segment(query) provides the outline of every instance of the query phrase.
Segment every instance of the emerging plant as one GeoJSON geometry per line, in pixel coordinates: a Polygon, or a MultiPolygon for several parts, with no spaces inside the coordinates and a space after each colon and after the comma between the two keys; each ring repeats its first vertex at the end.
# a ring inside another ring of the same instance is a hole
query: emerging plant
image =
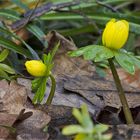
{"type": "Polygon", "coordinates": [[[3,63],[1,63],[2,62],[6,59],[9,53],[9,50],[7,49],[6,49],[2,50],[2,52],[0,54],[0,76],[2,78],[6,78],[4,79],[10,80],[11,79],[9,75],[7,74],[15,74],[15,70],[13,69],[9,66],[3,63]]]}
{"type": "Polygon", "coordinates": [[[84,47],[81,48],[75,51],[69,53],[71,57],[72,56],[79,56],[83,55],[85,60],[92,60],[95,62],[100,62],[104,60],[108,60],[114,79],[116,86],[117,89],[119,94],[118,94],[123,107],[124,114],[127,122],[127,124],[133,124],[133,120],[131,112],[129,108],[128,103],[125,96],[120,80],[118,75],[113,61],[116,60],[120,65],[123,68],[128,72],[132,74],[136,73],[135,72],[135,67],[133,66],[137,65],[140,69],[140,61],[138,56],[134,56],[133,53],[127,51],[123,49],[120,49],[123,47],[127,40],[129,32],[129,24],[126,20],[122,20],[116,21],[115,19],[111,19],[107,24],[104,30],[102,37],[103,46],[99,45],[91,45],[84,47]]]}
{"type": "Polygon", "coordinates": [[[35,93],[35,95],[33,99],[33,103],[35,104],[37,103],[41,103],[45,95],[46,88],[46,84],[49,78],[50,78],[50,79],[52,83],[50,93],[46,103],[48,105],[50,105],[52,101],[55,91],[56,85],[55,79],[51,72],[54,64],[53,62],[53,58],[60,44],[59,42],[54,48],[51,53],[45,54],[43,56],[43,61],[39,60],[34,60],[26,61],[25,65],[27,70],[32,76],[37,77],[33,80],[32,81],[32,89],[35,93]]]}
{"type": "Polygon", "coordinates": [[[75,135],[75,136],[74,140],[109,140],[111,139],[111,135],[109,134],[103,134],[104,132],[108,130],[108,126],[107,125],[99,124],[95,125],[95,123],[94,125],[89,115],[88,110],[86,105],[85,104],[81,106],[81,111],[77,110],[79,109],[74,108],[72,113],[75,118],[76,118],[79,123],[79,126],[78,124],[76,125],[70,125],[63,128],[62,133],[64,135],[75,135]]]}

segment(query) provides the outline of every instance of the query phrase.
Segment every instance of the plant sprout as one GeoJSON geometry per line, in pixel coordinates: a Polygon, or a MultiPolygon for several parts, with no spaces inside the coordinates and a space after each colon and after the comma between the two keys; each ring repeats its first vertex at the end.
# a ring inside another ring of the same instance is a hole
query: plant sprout
{"type": "Polygon", "coordinates": [[[46,89],[46,84],[49,78],[50,78],[51,82],[52,82],[51,87],[50,93],[46,103],[48,105],[50,105],[52,101],[55,91],[56,85],[55,79],[51,72],[54,64],[53,62],[53,58],[60,44],[59,42],[54,48],[52,52],[50,53],[47,54],[49,55],[44,54],[43,57],[43,61],[39,60],[34,60],[26,61],[25,64],[27,70],[32,76],[36,77],[32,82],[32,89],[35,93],[35,95],[33,99],[33,103],[35,104],[37,103],[41,103],[44,98],[46,89]]]}

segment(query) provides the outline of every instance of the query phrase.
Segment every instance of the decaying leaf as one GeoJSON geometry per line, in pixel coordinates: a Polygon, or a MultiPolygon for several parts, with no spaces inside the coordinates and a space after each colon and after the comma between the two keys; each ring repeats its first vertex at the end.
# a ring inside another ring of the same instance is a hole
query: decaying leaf
{"type": "Polygon", "coordinates": [[[47,140],[49,136],[48,133],[44,133],[43,131],[43,127],[45,127],[50,121],[50,116],[49,116],[45,113],[39,110],[30,109],[26,109],[27,112],[33,112],[33,115],[27,119],[22,122],[18,124],[16,124],[17,131],[17,135],[16,139],[19,140],[43,140],[47,140]]]}
{"type": "MultiPolygon", "coordinates": [[[[1,80],[0,83],[0,102],[1,106],[0,111],[1,111],[0,116],[0,125],[12,126],[17,119],[19,114],[25,103],[26,103],[27,95],[25,87],[22,86],[18,84],[14,81],[12,81],[9,85],[8,82],[5,80],[1,80]]],[[[6,138],[9,134],[9,130],[5,128],[1,127],[0,128],[0,138],[6,138]]]]}
{"type": "Polygon", "coordinates": [[[114,135],[113,138],[113,139],[118,140],[139,140],[140,138],[140,125],[133,125],[129,126],[125,125],[118,125],[116,126],[112,126],[112,130],[114,135]]]}
{"type": "Polygon", "coordinates": [[[18,84],[14,81],[12,81],[9,86],[8,89],[8,90],[4,96],[3,96],[2,100],[3,106],[3,110],[7,112],[7,113],[14,114],[19,114],[22,109],[23,109],[26,102],[27,98],[26,88],[18,84]]]}
{"type": "MultiPolygon", "coordinates": [[[[58,51],[55,57],[54,61],[55,65],[54,66],[53,73],[55,74],[57,85],[55,95],[52,104],[57,106],[61,106],[80,107],[80,105],[84,103],[88,104],[89,111],[94,115],[97,115],[104,107],[108,106],[116,109],[117,111],[121,106],[121,105],[115,85],[113,81],[113,78],[105,79],[106,78],[101,78],[96,74],[95,69],[92,64],[88,61],[82,60],[84,59],[80,57],[78,58],[72,58],[67,55],[68,50],[69,51],[77,49],[76,48],[73,42],[66,39],[62,36],[56,32],[52,32],[47,35],[46,39],[48,40],[49,44],[49,49],[54,46],[54,43],[59,41],[60,39],[61,46],[58,51]]],[[[134,88],[125,84],[123,84],[124,90],[125,90],[129,105],[131,108],[135,108],[139,106],[140,106],[140,102],[139,89],[134,88]]],[[[32,99],[34,95],[30,92],[31,90],[31,82],[28,80],[19,78],[17,82],[23,85],[28,89],[29,97],[32,99]]],[[[44,100],[45,101],[47,98],[50,88],[50,83],[48,83],[46,92],[46,96],[44,100]]],[[[59,111],[58,107],[56,112],[59,111]]],[[[48,110],[47,114],[50,111],[48,110]]],[[[55,115],[52,116],[55,118],[55,115]]]]}
{"type": "Polygon", "coordinates": [[[1,127],[0,128],[0,138],[7,138],[11,140],[15,139],[19,140],[23,139],[21,140],[47,140],[48,138],[48,134],[41,131],[45,125],[47,125],[50,120],[50,116],[49,116],[45,113],[39,110],[33,109],[29,109],[27,105],[26,106],[27,98],[27,91],[25,87],[16,83],[15,81],[11,81],[11,82],[9,85],[7,81],[3,80],[1,81],[0,82],[0,106],[1,104],[0,113],[0,125],[4,125],[9,127],[14,126],[12,127],[16,128],[16,133],[13,137],[12,133],[10,136],[9,133],[9,129],[8,129],[1,127]]]}
{"type": "Polygon", "coordinates": [[[118,69],[118,73],[120,77],[121,80],[128,85],[135,88],[140,88],[140,70],[138,69],[137,68],[134,75],[132,75],[126,72],[122,69],[118,69]]]}
{"type": "Polygon", "coordinates": [[[54,69],[54,74],[60,78],[64,77],[64,76],[68,77],[68,76],[72,77],[72,76],[80,73],[82,75],[91,75],[95,74],[95,68],[91,65],[89,64],[92,64],[88,61],[83,60],[83,58],[81,57],[73,58],[69,56],[68,55],[68,51],[76,50],[77,48],[73,42],[63,37],[63,36],[56,32],[50,32],[46,37],[47,40],[49,44],[49,49],[51,49],[53,47],[56,42],[60,41],[60,45],[61,44],[56,55],[55,54],[54,64],[55,62],[54,69]]]}
{"type": "Polygon", "coordinates": [[[19,115],[14,114],[0,113],[0,140],[2,139],[6,139],[10,132],[10,129],[5,128],[7,127],[3,127],[1,126],[6,126],[11,127],[14,123],[16,120],[18,116],[19,115]]]}

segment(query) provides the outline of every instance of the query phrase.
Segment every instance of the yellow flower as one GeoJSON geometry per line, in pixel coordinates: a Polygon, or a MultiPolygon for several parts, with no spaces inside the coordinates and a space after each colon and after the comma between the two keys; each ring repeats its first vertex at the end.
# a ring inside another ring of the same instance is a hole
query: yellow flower
{"type": "Polygon", "coordinates": [[[127,40],[129,32],[129,23],[125,20],[121,20],[117,21],[114,19],[111,20],[107,23],[103,33],[102,38],[103,45],[109,48],[115,49],[119,49],[123,47],[127,40]]]}
{"type": "Polygon", "coordinates": [[[25,65],[28,72],[32,75],[36,77],[38,77],[45,76],[46,72],[46,68],[47,70],[46,66],[42,61],[38,60],[29,60],[31,61],[26,61],[25,65]]]}

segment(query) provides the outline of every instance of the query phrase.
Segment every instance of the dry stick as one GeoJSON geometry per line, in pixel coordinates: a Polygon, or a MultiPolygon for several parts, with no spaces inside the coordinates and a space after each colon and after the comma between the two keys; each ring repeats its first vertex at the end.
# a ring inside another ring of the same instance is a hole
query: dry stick
{"type": "Polygon", "coordinates": [[[127,100],[125,96],[125,94],[122,87],[121,82],[120,80],[114,64],[113,62],[113,58],[112,58],[108,59],[108,61],[112,72],[112,76],[113,75],[117,90],[118,90],[119,97],[122,105],[123,106],[123,110],[128,126],[130,124],[134,124],[134,123],[131,112],[129,108],[127,100]]]}
{"type": "Polygon", "coordinates": [[[113,12],[118,12],[118,10],[107,4],[105,4],[102,2],[98,0],[96,0],[96,2],[97,4],[107,8],[111,10],[113,12]]]}
{"type": "MultiPolygon", "coordinates": [[[[20,20],[17,21],[12,24],[11,27],[12,30],[13,28],[14,32],[15,32],[19,30],[25,26],[27,23],[28,25],[28,23],[31,19],[35,12],[40,2],[40,0],[38,0],[36,4],[34,9],[32,10],[30,10],[29,14],[26,15],[26,18],[21,19],[25,22],[21,22],[23,23],[21,24],[20,20]],[[14,23],[19,23],[17,25],[15,24],[14,23]],[[18,27],[19,26],[21,27],[18,27]]],[[[27,13],[28,13],[28,12],[27,11],[27,13]]]]}
{"type": "Polygon", "coordinates": [[[38,7],[34,10],[31,10],[25,13],[23,18],[14,22],[11,26],[10,26],[12,30],[16,30],[20,29],[26,25],[27,23],[28,22],[29,22],[38,17],[46,13],[47,12],[61,9],[67,7],[78,5],[80,2],[78,1],[71,1],[73,2],[62,3],[58,4],[48,3],[42,6],[38,7]],[[30,15],[32,16],[29,16],[30,15]],[[31,18],[28,18],[29,17],[31,18]]]}

